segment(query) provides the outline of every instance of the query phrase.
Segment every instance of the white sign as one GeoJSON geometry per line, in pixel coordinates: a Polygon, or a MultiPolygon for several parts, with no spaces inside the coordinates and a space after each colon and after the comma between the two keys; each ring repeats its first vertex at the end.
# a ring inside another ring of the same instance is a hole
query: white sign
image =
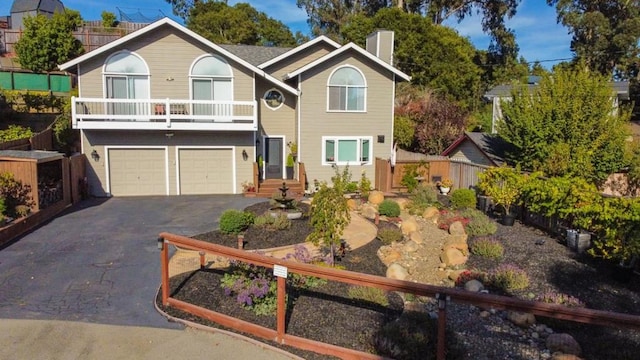
{"type": "Polygon", "coordinates": [[[274,276],[278,277],[287,278],[288,274],[288,270],[287,267],[279,265],[276,265],[274,264],[273,272],[274,276]]]}

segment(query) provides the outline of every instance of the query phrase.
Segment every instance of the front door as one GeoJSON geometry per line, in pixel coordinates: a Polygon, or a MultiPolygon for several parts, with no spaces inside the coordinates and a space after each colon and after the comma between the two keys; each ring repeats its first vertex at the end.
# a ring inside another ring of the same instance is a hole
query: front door
{"type": "Polygon", "coordinates": [[[266,179],[282,179],[283,177],[282,173],[283,165],[283,138],[266,138],[266,164],[265,175],[266,179]]]}

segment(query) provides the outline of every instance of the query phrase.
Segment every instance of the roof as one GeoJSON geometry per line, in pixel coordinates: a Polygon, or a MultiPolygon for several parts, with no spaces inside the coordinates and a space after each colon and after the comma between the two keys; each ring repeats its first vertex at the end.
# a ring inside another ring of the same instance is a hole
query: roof
{"type": "Polygon", "coordinates": [[[11,9],[10,13],[16,13],[33,11],[37,10],[41,10],[45,12],[52,13],[58,10],[64,9],[63,3],[59,0],[14,0],[11,9]]]}
{"type": "Polygon", "coordinates": [[[340,44],[323,35],[307,42],[273,58],[258,65],[261,68],[265,68],[283,60],[308,48],[320,42],[324,42],[328,44],[336,49],[340,48],[340,44]]]}
{"type": "Polygon", "coordinates": [[[170,26],[208,47],[229,58],[267,80],[292,94],[299,95],[298,90],[268,74],[266,72],[221,46],[214,43],[174,21],[166,17],[149,25],[87,53],[58,66],[62,70],[67,70],[85,61],[94,57],[105,53],[117,47],[153,31],[163,26],[170,26]]]}
{"type": "Polygon", "coordinates": [[[412,152],[399,148],[396,151],[396,162],[414,162],[418,161],[441,160],[445,160],[449,158],[441,156],[435,155],[427,155],[422,153],[412,152]]]}
{"type": "Polygon", "coordinates": [[[402,79],[407,81],[411,81],[411,77],[403,72],[388,64],[382,60],[353,43],[349,43],[333,51],[294,71],[285,75],[283,79],[287,80],[293,78],[337,56],[347,51],[352,50],[364,56],[373,62],[390,71],[402,79]]]}
{"type": "Polygon", "coordinates": [[[44,162],[61,159],[64,157],[64,154],[57,152],[49,151],[33,150],[29,151],[21,150],[0,150],[0,160],[28,161],[39,162],[44,162]]]}
{"type": "Polygon", "coordinates": [[[220,44],[219,46],[259,68],[261,63],[263,63],[279,56],[290,51],[292,48],[274,47],[247,45],[240,45],[220,44]]]}
{"type": "Polygon", "coordinates": [[[449,156],[465,141],[469,141],[492,162],[497,166],[499,166],[505,163],[504,157],[508,144],[496,134],[492,134],[481,132],[466,132],[453,142],[448,148],[443,151],[442,156],[449,156]]]}
{"type": "MultiPolygon", "coordinates": [[[[498,85],[488,91],[484,95],[484,97],[490,100],[496,97],[510,97],[514,85],[498,85]]],[[[629,100],[629,89],[630,85],[629,81],[618,81],[616,82],[610,82],[611,87],[616,93],[621,100],[629,100]]],[[[539,86],[537,82],[533,83],[531,82],[526,85],[529,92],[538,87],[539,86]]]]}

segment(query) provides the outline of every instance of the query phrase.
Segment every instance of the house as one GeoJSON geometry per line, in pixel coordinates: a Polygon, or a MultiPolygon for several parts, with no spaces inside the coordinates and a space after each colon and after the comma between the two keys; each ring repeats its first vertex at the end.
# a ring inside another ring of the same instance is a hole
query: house
{"type": "Polygon", "coordinates": [[[292,49],[215,44],[168,18],[164,18],[108,44],[59,66],[61,70],[77,73],[79,96],[72,98],[72,126],[81,132],[82,151],[89,157],[87,173],[91,194],[98,196],[225,194],[242,193],[241,184],[259,178],[281,182],[286,176],[285,165],[289,153],[287,143],[297,143],[296,179],[330,180],[335,167],[348,165],[355,175],[365,170],[370,179],[375,175],[375,157],[388,158],[391,153],[393,132],[394,91],[396,82],[410,80],[409,76],[392,66],[393,32],[377,31],[367,40],[369,52],[352,43],[342,46],[322,36],[292,49]],[[258,175],[256,161],[259,157],[265,161],[258,175]]]}
{"type": "MultiPolygon", "coordinates": [[[[484,98],[492,102],[492,122],[491,133],[497,133],[497,125],[500,119],[502,119],[501,102],[503,101],[507,101],[511,100],[513,85],[498,85],[485,93],[484,98]]],[[[617,97],[612,98],[613,108],[617,110],[620,102],[628,101],[630,100],[629,91],[630,83],[627,81],[621,81],[617,82],[611,82],[610,84],[617,97]]],[[[527,91],[530,93],[539,86],[540,76],[529,76],[526,83],[527,91]]]]}
{"type": "Polygon", "coordinates": [[[33,17],[39,15],[43,15],[50,17],[57,12],[64,12],[64,4],[59,0],[14,0],[10,11],[9,26],[7,27],[14,29],[19,29],[23,28],[24,18],[29,17],[33,17]]]}
{"type": "Polygon", "coordinates": [[[505,163],[504,156],[505,150],[507,145],[501,138],[494,134],[478,132],[466,132],[444,150],[441,155],[446,156],[452,159],[465,161],[480,165],[491,166],[500,166],[505,163]]]}

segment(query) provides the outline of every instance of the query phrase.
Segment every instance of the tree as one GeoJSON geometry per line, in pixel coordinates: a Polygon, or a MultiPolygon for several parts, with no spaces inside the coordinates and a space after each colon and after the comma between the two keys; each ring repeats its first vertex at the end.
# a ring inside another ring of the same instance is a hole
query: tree
{"type": "Polygon", "coordinates": [[[582,61],[590,70],[609,75],[613,74],[620,78],[627,78],[637,75],[636,69],[640,53],[638,44],[640,39],[640,0],[614,0],[610,1],[590,0],[547,0],[548,4],[556,7],[559,22],[568,27],[572,36],[571,49],[575,53],[577,61],[582,61]]]}
{"type": "Polygon", "coordinates": [[[67,10],[63,13],[55,13],[51,19],[43,15],[38,15],[34,17],[28,17],[24,19],[24,30],[22,36],[15,45],[15,49],[20,63],[23,68],[36,72],[51,71],[56,69],[57,65],[65,62],[82,54],[84,50],[81,42],[74,37],[73,33],[82,23],[82,19],[79,12],[71,10],[67,10]]]}
{"type": "MultiPolygon", "coordinates": [[[[197,33],[218,44],[235,44],[281,46],[293,46],[297,45],[296,39],[286,25],[279,21],[269,17],[264,13],[258,11],[247,3],[239,3],[233,6],[228,6],[225,2],[217,1],[209,1],[207,2],[197,2],[190,11],[187,22],[187,27],[197,33]]],[[[301,35],[297,34],[298,40],[305,40],[301,35]]]]}
{"type": "Polygon", "coordinates": [[[199,0],[164,0],[172,6],[173,11],[174,15],[178,16],[185,20],[187,19],[192,8],[196,5],[202,2],[199,0]]]}
{"type": "Polygon", "coordinates": [[[103,11],[101,14],[102,22],[103,26],[107,28],[111,28],[117,26],[118,24],[117,18],[115,14],[111,12],[107,11],[103,11]]]}
{"type": "Polygon", "coordinates": [[[629,114],[623,111],[620,115],[614,107],[613,100],[616,96],[609,84],[606,77],[582,70],[569,70],[561,69],[543,77],[538,87],[530,91],[526,85],[514,85],[512,100],[501,102],[503,119],[498,125],[498,133],[512,148],[507,155],[509,161],[520,165],[527,170],[541,170],[548,176],[561,176],[568,175],[585,178],[594,183],[600,183],[611,173],[620,169],[625,165],[623,157],[629,114]]]}
{"type": "Polygon", "coordinates": [[[387,6],[387,1],[383,0],[365,0],[361,1],[355,0],[340,1],[336,0],[297,0],[297,6],[307,12],[308,18],[307,22],[309,25],[314,36],[325,35],[337,41],[342,42],[341,30],[344,25],[348,24],[353,16],[362,15],[368,17],[372,16],[380,9],[387,6]]]}

